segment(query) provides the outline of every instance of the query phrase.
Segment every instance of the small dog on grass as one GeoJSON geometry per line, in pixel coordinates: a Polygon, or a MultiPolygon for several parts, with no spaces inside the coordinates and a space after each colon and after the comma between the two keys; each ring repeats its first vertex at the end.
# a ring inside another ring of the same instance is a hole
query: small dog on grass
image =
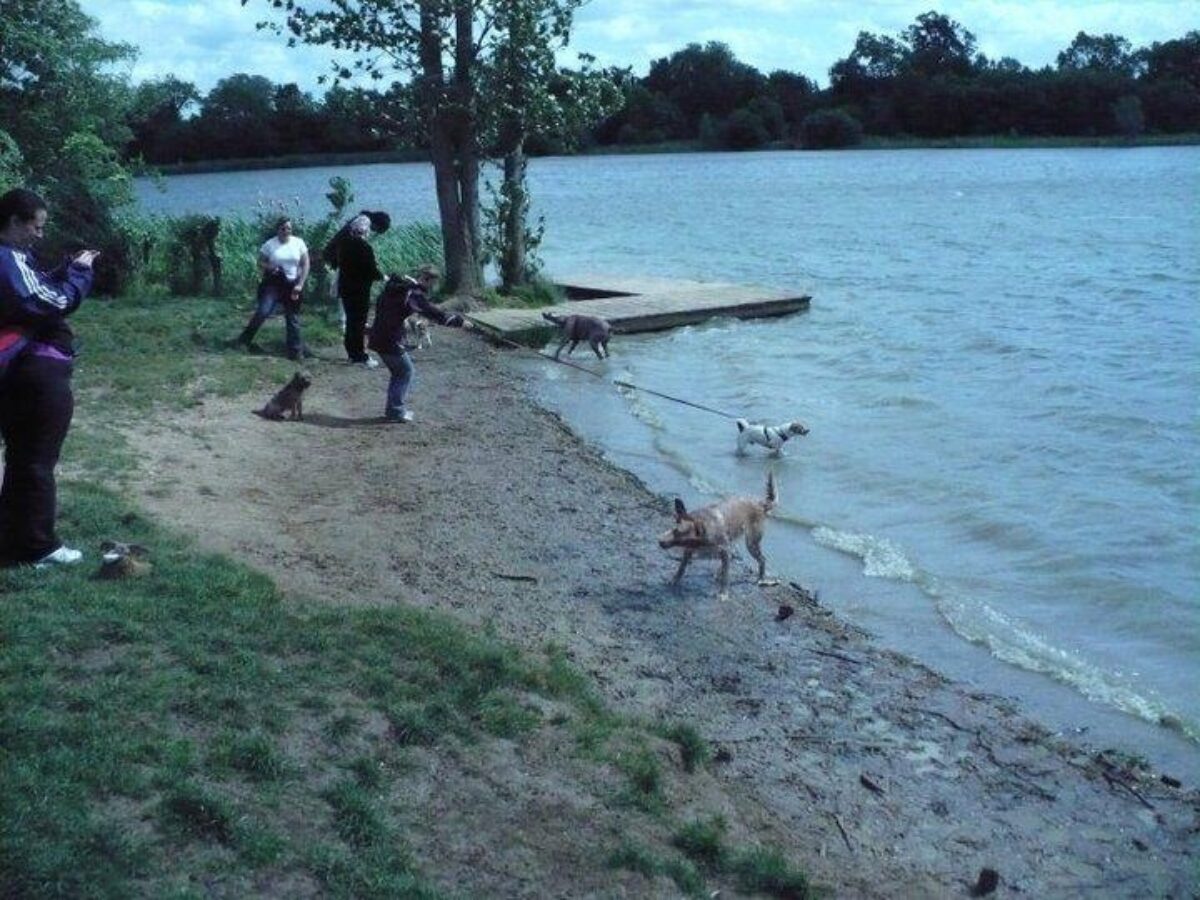
{"type": "Polygon", "coordinates": [[[432,346],[432,338],[428,320],[418,314],[414,313],[405,319],[405,331],[408,340],[418,349],[432,346]]]}
{"type": "Polygon", "coordinates": [[[312,383],[309,374],[302,372],[296,372],[288,383],[275,394],[261,410],[255,411],[264,419],[279,421],[288,416],[293,420],[303,420],[303,403],[302,398],[304,393],[312,383]]]}
{"type": "Polygon", "coordinates": [[[122,543],[110,540],[106,540],[101,543],[102,561],[97,576],[103,579],[119,579],[146,576],[152,569],[152,564],[148,561],[149,551],[143,545],[122,543]]]}
{"type": "Polygon", "coordinates": [[[775,426],[753,423],[745,419],[738,419],[736,423],[738,430],[738,454],[744,454],[750,444],[756,444],[767,448],[776,455],[780,455],[784,444],[793,436],[806,436],[810,431],[802,422],[796,421],[782,423],[775,426]]]}
{"type": "Polygon", "coordinates": [[[564,346],[570,344],[567,353],[568,357],[580,341],[587,341],[594,353],[602,360],[609,355],[608,344],[611,333],[611,326],[606,320],[596,317],[578,314],[562,315],[546,312],[542,312],[543,318],[557,326],[560,332],[561,340],[554,354],[554,358],[558,359],[564,346]]]}
{"type": "Polygon", "coordinates": [[[683,555],[671,584],[677,586],[693,556],[720,557],[721,564],[717,577],[720,587],[720,599],[727,597],[730,544],[744,535],[746,548],[758,564],[757,580],[760,586],[771,584],[766,579],[766,562],[761,547],[766,518],[775,505],[777,496],[773,474],[768,472],[765,499],[759,500],[743,497],[728,498],[689,513],[681,499],[674,499],[675,525],[657,540],[662,549],[682,548],[683,555]]]}

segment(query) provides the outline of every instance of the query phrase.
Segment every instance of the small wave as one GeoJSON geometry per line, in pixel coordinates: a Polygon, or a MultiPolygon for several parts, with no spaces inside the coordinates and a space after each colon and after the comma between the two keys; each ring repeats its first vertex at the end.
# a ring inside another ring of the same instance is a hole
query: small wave
{"type": "Polygon", "coordinates": [[[1109,706],[1152,723],[1171,728],[1194,741],[1200,741],[1200,724],[1188,722],[1169,708],[1160,699],[1145,696],[1118,673],[1106,671],[1069,651],[1055,646],[990,605],[954,595],[932,579],[923,587],[934,599],[936,608],[951,629],[968,641],[987,648],[995,658],[1024,669],[1046,675],[1074,688],[1089,700],[1109,706]]]}
{"type": "Polygon", "coordinates": [[[900,548],[886,539],[867,534],[840,531],[824,526],[813,529],[812,536],[819,544],[861,559],[864,565],[863,569],[865,576],[908,582],[915,582],[917,569],[900,548]]]}
{"type": "Polygon", "coordinates": [[[818,544],[863,560],[863,575],[914,584],[933,600],[936,609],[952,630],[967,641],[986,648],[996,658],[1023,669],[1046,675],[1075,689],[1088,699],[1174,730],[1195,741],[1200,741],[1200,724],[1187,721],[1156,698],[1146,696],[1118,673],[1106,671],[1068,651],[1054,646],[1040,636],[989,605],[951,592],[934,577],[918,568],[900,548],[887,539],[868,534],[839,531],[824,525],[812,529],[812,537],[818,544]]]}

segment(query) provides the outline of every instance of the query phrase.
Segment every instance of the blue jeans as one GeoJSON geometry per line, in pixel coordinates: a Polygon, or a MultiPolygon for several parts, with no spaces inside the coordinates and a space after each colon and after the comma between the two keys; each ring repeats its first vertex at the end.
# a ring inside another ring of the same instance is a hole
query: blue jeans
{"type": "Polygon", "coordinates": [[[250,344],[266,319],[278,311],[282,306],[285,322],[286,346],[289,357],[299,357],[304,349],[300,331],[299,304],[290,302],[292,284],[281,279],[266,279],[259,287],[255,311],[239,338],[244,344],[250,344]]]}
{"type": "Polygon", "coordinates": [[[415,376],[415,368],[409,353],[402,350],[400,352],[388,354],[378,354],[390,373],[385,414],[386,418],[398,418],[405,410],[405,398],[415,376]]]}

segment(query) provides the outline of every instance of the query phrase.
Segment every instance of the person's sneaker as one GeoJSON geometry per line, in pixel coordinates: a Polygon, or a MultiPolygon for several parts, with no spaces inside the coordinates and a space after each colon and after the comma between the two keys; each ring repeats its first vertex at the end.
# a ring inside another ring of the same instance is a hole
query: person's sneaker
{"type": "Polygon", "coordinates": [[[391,423],[408,423],[413,421],[413,414],[408,410],[399,413],[389,412],[385,414],[385,419],[391,423]]]}
{"type": "Polygon", "coordinates": [[[399,415],[399,420],[406,423],[412,422],[414,417],[412,412],[406,410],[399,415]]]}
{"type": "Polygon", "coordinates": [[[65,565],[74,564],[80,562],[83,556],[82,552],[63,545],[40,559],[34,563],[34,568],[43,568],[53,565],[65,565]]]}
{"type": "Polygon", "coordinates": [[[363,363],[367,369],[374,369],[379,368],[380,364],[378,360],[370,356],[368,356],[363,363]]]}

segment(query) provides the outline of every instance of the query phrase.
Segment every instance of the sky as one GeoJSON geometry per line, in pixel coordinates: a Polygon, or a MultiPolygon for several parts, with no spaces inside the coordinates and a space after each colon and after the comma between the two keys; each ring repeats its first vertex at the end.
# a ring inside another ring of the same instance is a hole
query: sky
{"type": "MultiPolygon", "coordinates": [[[[933,10],[951,17],[977,37],[978,49],[994,60],[1007,55],[1034,69],[1051,64],[1081,30],[1095,36],[1110,33],[1126,37],[1135,48],[1173,39],[1200,28],[1200,0],[833,0],[589,0],[577,14],[570,47],[560,62],[573,65],[576,52],[590,52],[601,66],[631,67],[636,75],[645,75],[651,62],[693,43],[724,41],[739,60],[767,73],[780,69],[802,74],[827,87],[829,66],[850,53],[860,30],[895,37],[923,13],[933,10]]],[[[255,28],[256,22],[278,15],[267,0],[196,0],[77,0],[85,12],[98,21],[100,34],[107,40],[130,43],[140,49],[137,61],[128,68],[133,82],[175,75],[206,93],[222,78],[239,72],[264,76],[279,84],[294,82],[317,95],[323,91],[316,78],[329,71],[332,56],[326,48],[288,48],[283,38],[255,28]]]]}

